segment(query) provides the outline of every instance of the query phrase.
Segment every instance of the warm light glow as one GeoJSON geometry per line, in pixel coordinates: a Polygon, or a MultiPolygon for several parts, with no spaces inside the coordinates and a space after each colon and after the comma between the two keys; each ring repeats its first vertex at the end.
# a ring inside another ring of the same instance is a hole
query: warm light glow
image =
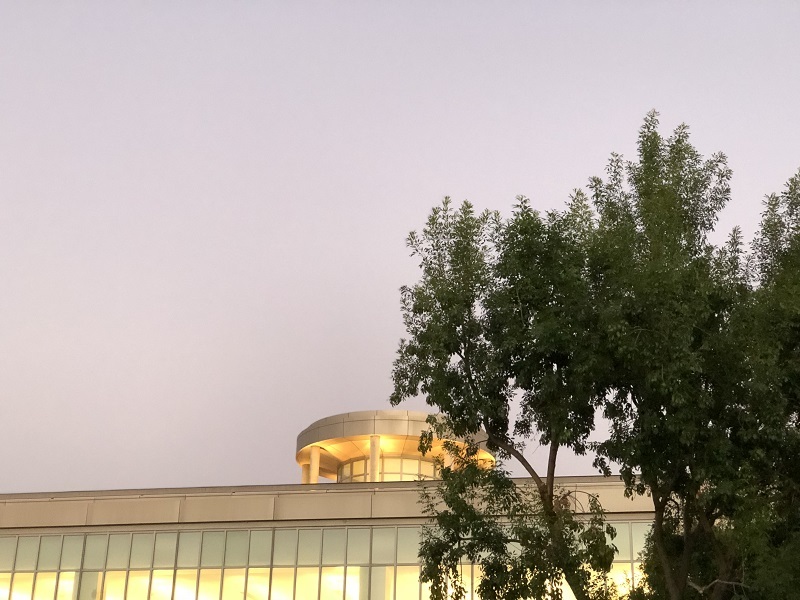
{"type": "Polygon", "coordinates": [[[245,593],[245,569],[225,569],[223,579],[222,596],[222,600],[243,600],[245,593]]]}
{"type": "Polygon", "coordinates": [[[174,600],[196,600],[197,570],[177,570],[176,574],[175,583],[174,600]]]}
{"type": "Polygon", "coordinates": [[[36,574],[34,591],[33,600],[53,600],[56,588],[56,573],[52,572],[41,572],[36,574]]]}
{"type": "Polygon", "coordinates": [[[294,568],[273,568],[272,575],[271,593],[270,600],[292,600],[294,588],[294,568]]]}
{"type": "Polygon", "coordinates": [[[8,600],[10,591],[11,579],[11,573],[0,573],[0,600],[8,600]]]}
{"type": "Polygon", "coordinates": [[[32,573],[15,573],[13,581],[11,595],[11,600],[31,600],[34,576],[32,573]]]}
{"type": "Polygon", "coordinates": [[[172,594],[174,570],[154,570],[153,573],[150,595],[150,600],[171,600],[172,594]]]}
{"type": "Polygon", "coordinates": [[[77,577],[77,572],[61,572],[58,579],[58,586],[56,596],[56,600],[72,600],[75,598],[77,577]]]}
{"type": "Polygon", "coordinates": [[[247,596],[248,600],[269,600],[269,587],[270,569],[266,568],[251,568],[248,573],[247,584],[247,596]]]}
{"type": "Polygon", "coordinates": [[[150,583],[150,571],[131,571],[129,574],[126,595],[126,600],[147,600],[150,583]]]}
{"type": "Polygon", "coordinates": [[[107,571],[105,577],[105,581],[102,596],[103,600],[124,600],[126,576],[128,574],[124,571],[107,571]]]}
{"type": "Polygon", "coordinates": [[[351,567],[353,566],[347,568],[346,581],[346,593],[345,600],[361,600],[360,589],[362,567],[351,567]]]}

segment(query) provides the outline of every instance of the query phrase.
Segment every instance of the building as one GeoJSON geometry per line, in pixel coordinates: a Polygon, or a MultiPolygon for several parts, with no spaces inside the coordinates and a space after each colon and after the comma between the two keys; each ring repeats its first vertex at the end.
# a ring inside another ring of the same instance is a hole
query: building
{"type": "MultiPolygon", "coordinates": [[[[426,522],[418,504],[418,480],[435,478],[434,464],[415,450],[427,414],[407,411],[371,411],[342,414],[318,421],[298,435],[297,458],[304,484],[284,485],[0,495],[0,600],[334,600],[390,599],[417,600],[427,597],[425,587],[420,584],[417,550],[421,526],[426,522]],[[336,480],[338,484],[316,484],[320,477],[336,480]]],[[[618,533],[615,543],[619,550],[613,573],[620,583],[635,576],[635,560],[652,517],[646,500],[624,498],[620,480],[598,477],[560,478],[560,486],[598,495],[618,533]]],[[[463,565],[469,591],[480,576],[479,566],[463,565]]]]}

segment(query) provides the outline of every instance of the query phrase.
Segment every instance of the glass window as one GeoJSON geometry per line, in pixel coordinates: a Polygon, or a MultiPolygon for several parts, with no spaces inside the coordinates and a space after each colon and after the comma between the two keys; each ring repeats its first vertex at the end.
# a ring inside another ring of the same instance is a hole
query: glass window
{"type": "Polygon", "coordinates": [[[193,569],[180,569],[175,572],[174,595],[174,600],[195,600],[197,591],[197,571],[193,569]]]}
{"type": "Polygon", "coordinates": [[[107,569],[127,569],[129,564],[131,541],[131,534],[113,534],[109,536],[107,563],[106,562],[107,569]]]}
{"type": "Polygon", "coordinates": [[[407,475],[417,476],[419,472],[420,461],[415,459],[403,459],[402,464],[402,472],[407,475]]]}
{"type": "Polygon", "coordinates": [[[122,600],[124,599],[127,571],[107,571],[105,574],[102,596],[103,600],[122,600]]]}
{"type": "Polygon", "coordinates": [[[150,586],[150,570],[133,570],[129,572],[126,593],[126,600],[148,600],[148,593],[150,586]]]}
{"type": "MultiPolygon", "coordinates": [[[[272,568],[271,593],[270,598],[275,600],[280,599],[289,599],[293,598],[294,588],[294,568],[272,568]]],[[[278,540],[278,533],[276,530],[276,545],[278,540]]]]}
{"type": "Polygon", "coordinates": [[[383,527],[373,527],[372,554],[372,564],[395,564],[395,528],[383,527]]]}
{"type": "Polygon", "coordinates": [[[154,560],[153,567],[158,568],[173,567],[175,564],[178,533],[156,533],[155,540],[154,560]]]}
{"type": "Polygon", "coordinates": [[[11,573],[0,573],[0,600],[8,600],[10,592],[11,580],[11,573]]]}
{"type": "Polygon", "coordinates": [[[631,524],[632,550],[632,556],[634,559],[638,559],[640,554],[644,549],[646,538],[652,527],[652,523],[648,522],[635,522],[631,524]]]}
{"type": "Polygon", "coordinates": [[[65,536],[63,540],[61,556],[61,570],[79,570],[81,567],[81,559],[83,552],[84,535],[73,535],[71,536],[65,536]]]}
{"type": "Polygon", "coordinates": [[[130,569],[145,569],[151,566],[153,556],[154,536],[152,533],[139,533],[133,534],[131,548],[130,569]]]}
{"type": "Polygon", "coordinates": [[[36,574],[33,599],[36,600],[54,600],[56,589],[56,583],[57,573],[53,572],[42,572],[36,574]]]}
{"type": "Polygon", "coordinates": [[[16,537],[0,537],[0,570],[7,571],[11,571],[13,568],[14,559],[16,551],[16,537]]]}
{"type": "Polygon", "coordinates": [[[606,540],[607,542],[616,546],[618,551],[614,558],[615,561],[620,560],[631,560],[630,529],[628,523],[613,522],[609,524],[612,525],[616,531],[616,537],[612,540],[607,536],[606,540]]]}
{"type": "Polygon", "coordinates": [[[198,594],[198,600],[219,600],[222,570],[220,569],[201,569],[199,577],[198,594]]]}
{"type": "Polygon", "coordinates": [[[32,596],[32,593],[34,577],[34,573],[14,573],[11,589],[11,597],[15,600],[30,600],[32,596]]]}
{"type": "Polygon", "coordinates": [[[181,532],[179,538],[177,563],[178,567],[195,567],[199,566],[199,561],[201,541],[201,534],[198,532],[181,532]]]}
{"type": "Polygon", "coordinates": [[[245,569],[241,568],[239,569],[225,569],[223,573],[222,600],[244,600],[245,594],[245,569]]]}
{"type": "Polygon", "coordinates": [[[397,550],[397,563],[412,563],[417,564],[419,561],[418,556],[421,532],[421,528],[417,527],[402,527],[397,530],[398,539],[397,550]]]}
{"type": "Polygon", "coordinates": [[[383,473],[401,473],[401,458],[383,458],[383,473]]]}
{"type": "Polygon", "coordinates": [[[274,546],[273,565],[277,565],[286,566],[295,564],[297,552],[297,530],[293,529],[282,529],[274,531],[274,546]]]}
{"type": "Polygon", "coordinates": [[[36,569],[41,570],[58,570],[61,548],[61,536],[43,536],[40,543],[38,564],[36,569]]]}
{"type": "Polygon", "coordinates": [[[296,577],[296,598],[306,600],[317,600],[319,596],[318,594],[319,582],[319,567],[298,567],[296,577]]]}
{"type": "Polygon", "coordinates": [[[371,589],[370,600],[394,600],[394,566],[388,566],[386,567],[374,567],[371,569],[372,573],[371,582],[371,589]]]}
{"type": "Polygon", "coordinates": [[[424,477],[434,478],[434,464],[426,461],[420,461],[420,474],[424,477]]]}
{"type": "Polygon", "coordinates": [[[322,532],[318,529],[310,530],[302,529],[299,531],[298,554],[297,564],[302,565],[318,565],[320,562],[321,546],[322,532]]]}
{"type": "Polygon", "coordinates": [[[73,572],[61,572],[58,577],[58,582],[56,596],[56,600],[76,600],[78,591],[77,580],[77,573],[73,572]]]}
{"type": "Polygon", "coordinates": [[[360,460],[352,463],[352,469],[353,475],[365,475],[365,460],[360,460]]]}
{"type": "MultiPolygon", "coordinates": [[[[103,569],[105,565],[107,539],[107,535],[87,535],[84,553],[83,569],[103,569]]],[[[80,600],[86,600],[82,595],[80,600]]]]}
{"type": "Polygon", "coordinates": [[[633,576],[630,562],[613,563],[608,577],[616,584],[617,590],[621,597],[630,593],[633,576]]]}
{"type": "Polygon", "coordinates": [[[327,529],[323,530],[323,540],[322,563],[328,565],[345,565],[346,535],[346,530],[342,528],[335,529],[327,529]]]}
{"type": "Polygon", "coordinates": [[[347,543],[347,564],[368,564],[370,553],[370,530],[365,528],[349,528],[347,531],[348,538],[347,543]]]}
{"type": "Polygon", "coordinates": [[[346,571],[346,581],[345,600],[369,600],[369,567],[351,566],[347,566],[346,571]]]}
{"type": "Polygon", "coordinates": [[[269,600],[269,591],[270,569],[266,568],[252,568],[248,570],[247,583],[247,596],[248,600],[269,600]]]}
{"type": "Polygon", "coordinates": [[[250,532],[249,565],[261,565],[265,566],[270,564],[272,540],[272,531],[268,530],[255,530],[250,532]]]}
{"type": "MultiPolygon", "coordinates": [[[[99,591],[101,590],[103,581],[103,572],[83,572],[80,577],[79,596],[79,600],[96,600],[99,596],[99,591]]],[[[104,536],[89,536],[92,537],[106,537],[104,536]]],[[[87,539],[87,549],[89,545],[89,543],[87,539]]]]}
{"type": "MultiPolygon", "coordinates": [[[[398,566],[396,572],[396,598],[406,600],[419,600],[419,584],[420,568],[417,566],[398,566]]],[[[469,591],[468,581],[466,586],[467,590],[466,598],[471,598],[469,591]]]]}
{"type": "Polygon", "coordinates": [[[401,481],[403,476],[399,473],[384,473],[383,476],[383,481],[386,482],[390,482],[401,481]]]}
{"type": "Polygon", "coordinates": [[[39,540],[38,536],[31,536],[29,537],[20,537],[18,540],[15,565],[15,570],[34,570],[36,567],[37,553],[38,555],[39,540]]]}
{"type": "MultiPolygon", "coordinates": [[[[152,574],[152,581],[149,600],[171,600],[172,596],[174,571],[171,569],[165,570],[154,570],[152,574]]],[[[192,589],[192,596],[195,590],[192,589]]]]}
{"type": "Polygon", "coordinates": [[[225,561],[225,566],[246,566],[248,557],[249,531],[228,531],[226,536],[225,561]]]}
{"type": "Polygon", "coordinates": [[[215,532],[204,532],[203,535],[201,559],[201,566],[206,567],[217,567],[222,566],[223,561],[225,538],[225,533],[220,531],[215,532]]]}
{"type": "Polygon", "coordinates": [[[343,566],[335,567],[323,567],[321,571],[320,586],[320,600],[342,600],[345,589],[345,570],[343,566]]]}

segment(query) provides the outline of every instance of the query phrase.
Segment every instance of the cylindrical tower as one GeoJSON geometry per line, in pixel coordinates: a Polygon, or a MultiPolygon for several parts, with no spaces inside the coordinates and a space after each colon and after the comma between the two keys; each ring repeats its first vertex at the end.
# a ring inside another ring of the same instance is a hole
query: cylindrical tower
{"type": "MultiPolygon", "coordinates": [[[[429,428],[426,420],[430,414],[424,412],[395,410],[379,410],[345,413],[324,418],[313,423],[298,435],[296,460],[301,467],[302,483],[317,483],[320,476],[342,483],[357,482],[410,481],[435,478],[434,457],[442,452],[442,440],[434,440],[432,451],[423,457],[418,449],[420,434],[429,428]]],[[[494,458],[486,450],[481,450],[479,458],[493,462],[494,458]]]]}

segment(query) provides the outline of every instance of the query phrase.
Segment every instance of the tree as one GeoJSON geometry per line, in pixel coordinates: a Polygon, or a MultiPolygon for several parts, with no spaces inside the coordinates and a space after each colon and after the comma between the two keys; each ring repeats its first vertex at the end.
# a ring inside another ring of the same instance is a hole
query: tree
{"type": "MultiPolygon", "coordinates": [[[[459,597],[458,564],[463,556],[482,564],[485,575],[478,592],[485,598],[558,597],[562,577],[578,598],[603,598],[613,593],[605,578],[613,556],[601,508],[593,498],[581,499],[592,515],[588,520],[575,519],[576,501],[553,484],[560,449],[594,453],[596,464],[608,474],[610,461],[619,465],[629,494],[650,494],[655,514],[648,565],[652,592],[675,600],[696,595],[725,598],[745,589],[745,570],[754,573],[766,546],[751,541],[773,537],[778,523],[797,522],[797,480],[794,462],[776,459],[777,447],[797,447],[800,328],[797,233],[800,211],[800,174],[791,181],[785,194],[771,197],[752,255],[745,252],[738,228],[721,247],[709,242],[719,213],[729,199],[731,174],[721,153],[705,161],[689,142],[688,129],[682,125],[668,139],[659,135],[657,114],[650,113],[639,133],[638,161],[628,162],[613,154],[606,179],[591,179],[591,198],[577,190],[564,210],[539,214],[521,197],[507,221],[495,213],[476,214],[468,202],[455,210],[448,199],[433,211],[421,234],[412,233],[407,240],[423,271],[419,283],[402,289],[402,307],[409,339],[402,341],[394,368],[393,405],[419,393],[442,414],[431,422],[433,433],[466,438],[467,446],[449,445],[453,465],[442,468],[443,482],[427,503],[437,526],[428,531],[422,545],[423,577],[432,582],[433,598],[445,598],[448,580],[454,581],[454,597],[459,597]],[[550,448],[546,472],[540,474],[527,459],[523,448],[533,440],[550,448]],[[481,434],[501,460],[492,470],[477,462],[476,444],[481,434]],[[611,423],[607,437],[599,445],[588,442],[600,409],[611,423]],[[530,476],[531,484],[512,481],[504,465],[514,459],[530,476]]],[[[789,537],[781,547],[791,550],[800,538],[789,537]]]]}

